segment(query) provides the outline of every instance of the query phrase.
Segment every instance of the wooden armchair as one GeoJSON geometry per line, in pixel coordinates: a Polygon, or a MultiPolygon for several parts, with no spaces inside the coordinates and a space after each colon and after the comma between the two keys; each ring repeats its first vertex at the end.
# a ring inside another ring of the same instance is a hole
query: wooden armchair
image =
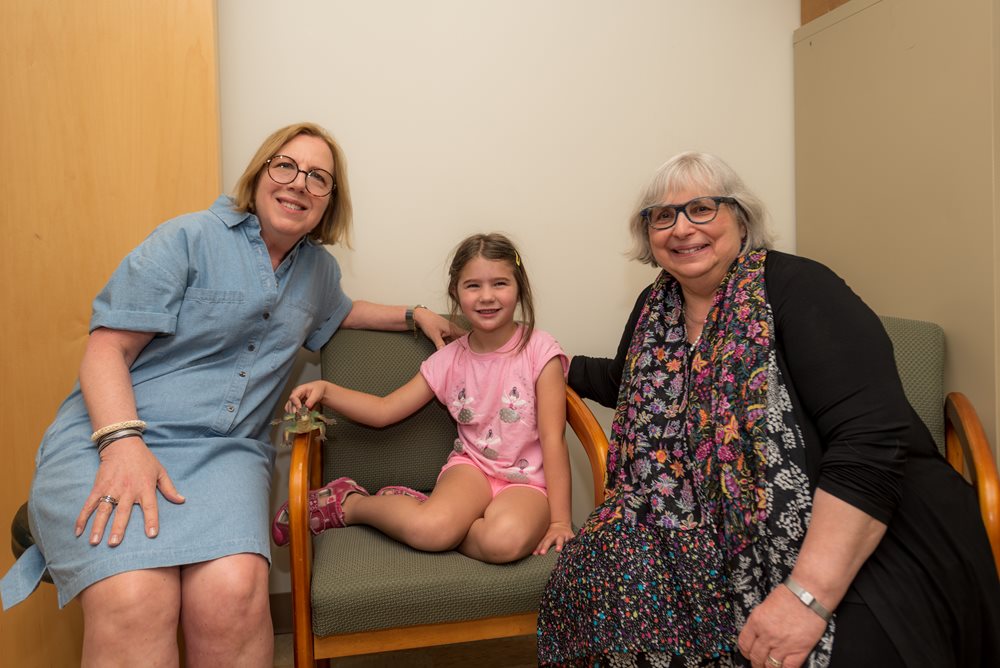
{"type": "Polygon", "coordinates": [[[882,315],[881,320],[893,344],[896,362],[907,398],[933,435],[940,449],[950,464],[976,487],[982,517],[997,568],[1000,573],[1000,481],[995,460],[983,427],[974,408],[965,395],[959,392],[944,393],[945,338],[943,330],[937,324],[882,315]]]}
{"type": "MultiPolygon", "coordinates": [[[[307,526],[307,492],[338,476],[348,475],[372,491],[388,484],[401,484],[425,491],[430,490],[457,434],[446,408],[433,401],[416,414],[395,425],[379,429],[362,426],[335,414],[336,423],[327,428],[327,442],[320,442],[317,431],[296,435],[291,458],[289,489],[290,540],[295,666],[311,666],[319,659],[536,633],[537,605],[557,553],[529,557],[513,564],[491,565],[472,560],[456,552],[426,553],[411,549],[368,527],[347,527],[312,537],[307,526]]],[[[340,330],[322,350],[322,377],[345,386],[383,395],[408,381],[434,348],[425,337],[415,338],[412,333],[340,330]]],[[[603,500],[607,440],[602,428],[578,395],[567,390],[568,423],[588,455],[594,486],[595,505],[603,500]]]]}

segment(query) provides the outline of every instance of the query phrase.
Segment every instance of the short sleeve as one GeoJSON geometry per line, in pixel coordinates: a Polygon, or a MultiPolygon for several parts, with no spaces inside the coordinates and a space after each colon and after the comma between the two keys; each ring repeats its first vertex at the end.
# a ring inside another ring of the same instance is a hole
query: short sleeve
{"type": "Polygon", "coordinates": [[[559,344],[551,335],[544,331],[534,330],[528,345],[528,351],[531,356],[534,378],[536,382],[542,370],[551,359],[558,357],[562,368],[563,377],[566,378],[569,368],[569,359],[559,344]]]}
{"type": "Polygon", "coordinates": [[[322,288],[323,292],[321,301],[323,309],[319,326],[308,335],[303,345],[307,349],[311,351],[318,351],[333,335],[350,312],[354,303],[344,292],[341,286],[341,273],[338,262],[331,256],[329,266],[322,288]]]}
{"type": "Polygon", "coordinates": [[[439,401],[446,402],[441,393],[444,389],[448,371],[454,365],[456,356],[467,336],[448,343],[445,347],[436,351],[421,363],[420,372],[439,401]]]}
{"type": "Polygon", "coordinates": [[[177,227],[163,226],[154,231],[142,244],[125,257],[94,301],[90,326],[90,332],[101,327],[173,335],[176,329],[177,318],[186,289],[189,260],[184,230],[177,227]]]}

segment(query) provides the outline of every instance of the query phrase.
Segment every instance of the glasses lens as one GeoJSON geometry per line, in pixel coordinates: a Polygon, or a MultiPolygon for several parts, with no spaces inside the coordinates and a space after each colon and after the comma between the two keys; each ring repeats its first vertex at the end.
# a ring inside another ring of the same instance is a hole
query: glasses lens
{"type": "Polygon", "coordinates": [[[676,207],[671,205],[667,206],[656,206],[647,208],[647,222],[649,226],[655,229],[665,229],[673,226],[676,220],[677,212],[676,207]]]}
{"type": "Polygon", "coordinates": [[[712,221],[716,216],[718,212],[719,206],[712,198],[700,198],[690,201],[686,206],[686,212],[691,221],[695,223],[706,223],[712,221]]]}
{"type": "Polygon", "coordinates": [[[322,169],[314,169],[307,174],[306,181],[306,187],[309,192],[316,196],[324,196],[330,193],[334,186],[333,175],[322,169]]]}
{"type": "Polygon", "coordinates": [[[294,160],[286,156],[280,155],[272,157],[268,165],[268,175],[276,182],[282,184],[287,184],[293,182],[296,178],[298,174],[298,165],[294,160]]]}

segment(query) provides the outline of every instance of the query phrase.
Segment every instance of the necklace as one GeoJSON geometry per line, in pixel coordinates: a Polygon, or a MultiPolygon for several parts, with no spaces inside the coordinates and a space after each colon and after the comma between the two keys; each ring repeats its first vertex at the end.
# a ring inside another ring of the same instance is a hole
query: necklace
{"type": "Polygon", "coordinates": [[[705,319],[698,319],[690,315],[687,309],[686,305],[682,306],[682,311],[684,315],[686,321],[696,324],[703,324],[705,319]]]}

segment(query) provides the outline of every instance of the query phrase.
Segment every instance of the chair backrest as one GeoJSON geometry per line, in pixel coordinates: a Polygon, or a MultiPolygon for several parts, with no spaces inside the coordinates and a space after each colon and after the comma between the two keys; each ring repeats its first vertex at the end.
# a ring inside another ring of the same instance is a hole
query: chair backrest
{"type": "Polygon", "coordinates": [[[906,397],[931,433],[940,451],[944,453],[945,440],[944,413],[944,383],[945,339],[943,329],[934,323],[888,316],[879,316],[892,342],[896,364],[906,397]]]}
{"type": "MultiPolygon", "coordinates": [[[[349,476],[373,492],[386,485],[403,485],[424,491],[432,489],[441,468],[453,446],[458,431],[446,408],[437,401],[432,401],[415,414],[394,425],[382,428],[363,426],[333,412],[336,423],[328,427],[323,456],[323,482],[342,476],[349,476]]],[[[321,355],[321,371],[323,379],[353,389],[383,396],[403,385],[419,372],[419,366],[436,348],[423,334],[415,337],[412,332],[392,332],[340,329],[323,348],[321,355]]]]}

